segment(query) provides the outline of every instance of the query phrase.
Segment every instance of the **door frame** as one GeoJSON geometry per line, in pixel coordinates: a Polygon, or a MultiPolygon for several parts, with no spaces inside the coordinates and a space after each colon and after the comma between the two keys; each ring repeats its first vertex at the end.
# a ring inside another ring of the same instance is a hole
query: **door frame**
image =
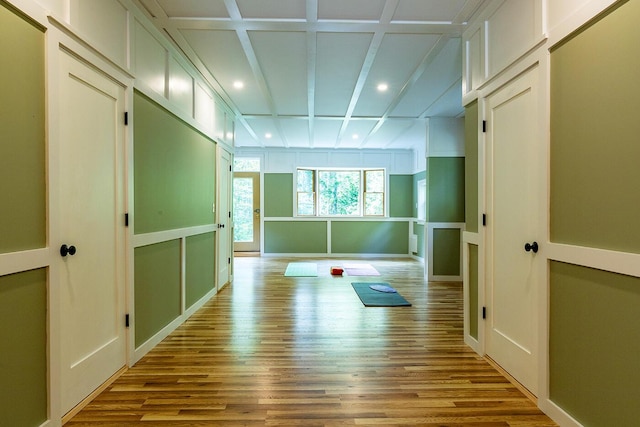
{"type": "MultiPolygon", "coordinates": [[[[489,114],[487,102],[488,97],[527,72],[535,72],[537,80],[537,107],[539,112],[538,133],[540,160],[539,180],[541,188],[539,204],[539,238],[540,250],[537,255],[539,259],[538,268],[537,307],[535,307],[538,318],[534,326],[537,330],[538,368],[537,378],[538,388],[537,398],[540,403],[549,397],[548,324],[548,299],[549,295],[548,282],[548,264],[545,248],[549,242],[549,174],[550,116],[544,112],[549,110],[549,79],[550,67],[548,51],[543,50],[534,52],[491,81],[478,92],[478,118],[479,122],[478,151],[478,183],[479,217],[487,213],[489,196],[488,175],[491,171],[488,164],[487,133],[482,132],[482,122],[487,120],[489,114]]],[[[483,307],[487,307],[489,295],[489,267],[492,263],[490,227],[491,218],[487,218],[487,226],[480,226],[478,238],[469,243],[478,243],[478,341],[471,346],[481,355],[487,356],[487,331],[490,325],[482,316],[483,307]]],[[[469,258],[465,256],[465,264],[469,258]]]]}
{"type": "Polygon", "coordinates": [[[224,228],[216,228],[216,251],[215,255],[216,259],[216,269],[215,274],[216,290],[219,291],[226,285],[233,281],[233,218],[232,207],[233,197],[232,193],[233,187],[233,154],[225,148],[217,145],[217,157],[216,161],[217,169],[216,196],[216,222],[218,226],[224,228]],[[226,249],[229,260],[227,267],[228,274],[221,278],[220,267],[221,261],[221,251],[226,249]],[[221,183],[223,174],[227,175],[227,200],[222,199],[221,183]],[[229,159],[228,165],[223,165],[223,156],[228,155],[229,159]]]}
{"type": "MultiPolygon", "coordinates": [[[[242,245],[246,244],[242,242],[236,242],[233,238],[232,243],[234,252],[240,252],[261,253],[262,243],[262,190],[261,179],[262,175],[260,171],[250,172],[240,171],[242,172],[234,172],[232,178],[235,183],[235,178],[252,178],[254,182],[253,193],[253,211],[258,208],[258,221],[254,219],[254,242],[250,243],[257,246],[257,249],[247,250],[243,250],[242,245]],[[258,201],[257,206],[255,202],[256,192],[258,201]],[[257,227],[255,227],[256,221],[257,223],[257,227]],[[256,189],[256,182],[257,184],[257,192],[256,189]]],[[[233,184],[231,188],[236,188],[233,184]]],[[[235,230],[235,220],[234,222],[234,232],[235,230]]]]}
{"type": "MultiPolygon", "coordinates": [[[[123,87],[125,111],[132,111],[134,78],[120,68],[105,59],[96,51],[80,42],[63,26],[57,26],[55,21],[49,21],[47,26],[45,65],[47,72],[47,80],[45,88],[47,95],[46,107],[47,123],[46,157],[47,177],[47,211],[48,217],[47,244],[49,251],[47,341],[48,352],[47,356],[49,421],[56,423],[66,421],[113,381],[132,364],[134,349],[132,345],[133,335],[129,329],[125,327],[125,368],[116,373],[68,413],[63,412],[61,395],[62,387],[61,377],[62,373],[61,324],[61,298],[59,274],[61,269],[60,255],[56,244],[64,238],[58,225],[62,219],[60,214],[61,204],[59,189],[59,131],[60,113],[57,101],[61,95],[58,83],[61,77],[59,71],[61,55],[70,54],[87,66],[96,70],[123,87]]],[[[132,159],[132,150],[133,126],[124,126],[123,137],[124,153],[122,198],[124,213],[129,211],[133,205],[132,159]]],[[[134,228],[130,225],[124,232],[123,252],[119,258],[124,274],[125,311],[132,314],[133,298],[133,272],[130,267],[133,253],[130,249],[130,243],[134,228]]]]}

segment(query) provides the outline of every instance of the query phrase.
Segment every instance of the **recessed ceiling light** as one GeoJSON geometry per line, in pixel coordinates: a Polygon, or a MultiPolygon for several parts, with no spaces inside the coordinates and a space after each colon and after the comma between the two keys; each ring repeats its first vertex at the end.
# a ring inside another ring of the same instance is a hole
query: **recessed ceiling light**
{"type": "Polygon", "coordinates": [[[237,89],[242,89],[244,87],[244,83],[241,81],[239,80],[237,80],[233,82],[233,87],[237,89]]]}
{"type": "Polygon", "coordinates": [[[385,83],[380,83],[379,85],[378,83],[377,89],[378,91],[383,92],[387,90],[388,89],[388,85],[385,83]]]}
{"type": "Polygon", "coordinates": [[[265,138],[269,139],[272,138],[272,134],[270,133],[266,133],[265,136],[265,138]]]}
{"type": "Polygon", "coordinates": [[[359,139],[359,135],[357,134],[353,134],[352,137],[352,139],[356,140],[359,139]]]}

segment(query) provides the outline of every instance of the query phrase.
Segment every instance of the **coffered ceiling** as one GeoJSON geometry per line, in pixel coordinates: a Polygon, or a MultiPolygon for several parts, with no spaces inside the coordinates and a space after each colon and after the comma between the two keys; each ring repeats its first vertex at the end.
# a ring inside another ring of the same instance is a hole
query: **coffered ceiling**
{"type": "Polygon", "coordinates": [[[429,117],[458,117],[464,112],[461,103],[462,50],[460,37],[466,26],[486,4],[488,0],[135,0],[136,4],[149,16],[157,27],[192,61],[236,115],[236,147],[373,148],[404,149],[425,145],[425,119],[429,117]]]}

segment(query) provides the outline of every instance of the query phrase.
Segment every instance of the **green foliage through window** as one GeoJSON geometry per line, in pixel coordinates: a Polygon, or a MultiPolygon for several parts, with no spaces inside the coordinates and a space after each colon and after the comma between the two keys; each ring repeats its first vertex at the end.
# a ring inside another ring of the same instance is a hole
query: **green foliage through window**
{"type": "Polygon", "coordinates": [[[369,170],[337,170],[307,169],[299,168],[297,172],[297,215],[302,216],[385,216],[385,171],[381,169],[369,170]]]}
{"type": "Polygon", "coordinates": [[[247,158],[235,157],[234,160],[234,164],[233,168],[235,172],[260,172],[260,158],[247,158]]]}
{"type": "Polygon", "coordinates": [[[298,169],[297,174],[297,209],[298,215],[315,215],[315,171],[308,169],[298,169]]]}
{"type": "Polygon", "coordinates": [[[384,198],[385,178],[383,170],[364,170],[365,184],[364,203],[365,215],[377,215],[379,216],[384,214],[384,198]]]}
{"type": "Polygon", "coordinates": [[[233,182],[233,201],[234,223],[234,242],[253,242],[253,182],[252,178],[242,178],[234,177],[233,182]]]}

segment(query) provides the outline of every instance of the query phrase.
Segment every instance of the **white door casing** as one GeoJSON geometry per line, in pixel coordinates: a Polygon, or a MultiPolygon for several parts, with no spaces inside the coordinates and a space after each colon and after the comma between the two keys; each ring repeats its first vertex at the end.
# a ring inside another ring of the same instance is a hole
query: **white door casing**
{"type": "Polygon", "coordinates": [[[538,83],[539,67],[536,66],[500,88],[486,98],[485,110],[488,118],[486,139],[487,207],[487,255],[486,286],[487,315],[486,324],[486,353],[534,395],[538,395],[540,360],[538,335],[539,297],[544,264],[542,257],[530,249],[525,251],[525,245],[546,241],[541,213],[542,206],[546,206],[544,194],[543,164],[544,160],[541,128],[542,118],[539,102],[538,83]]]}
{"type": "Polygon", "coordinates": [[[231,154],[227,151],[218,146],[218,160],[217,206],[216,213],[218,227],[216,233],[217,274],[216,281],[218,291],[231,281],[231,265],[230,260],[233,242],[232,235],[231,200],[231,187],[232,183],[231,160],[231,154]]]}
{"type": "Polygon", "coordinates": [[[62,412],[69,411],[126,364],[125,295],[125,234],[123,218],[125,205],[124,182],[125,177],[124,122],[125,89],[108,77],[62,51],[59,55],[60,62],[59,87],[59,139],[60,143],[58,171],[59,195],[59,235],[62,240],[53,244],[74,246],[77,253],[60,256],[59,279],[61,304],[60,309],[61,366],[60,377],[62,412]]]}

